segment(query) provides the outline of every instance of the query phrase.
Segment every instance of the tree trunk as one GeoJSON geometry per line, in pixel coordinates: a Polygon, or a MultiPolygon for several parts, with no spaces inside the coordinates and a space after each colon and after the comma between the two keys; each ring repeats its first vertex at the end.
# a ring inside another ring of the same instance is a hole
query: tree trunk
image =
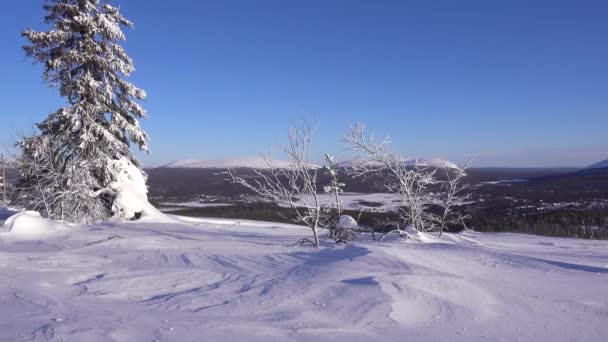
{"type": "Polygon", "coordinates": [[[314,238],[315,247],[319,248],[319,242],[318,233],[317,228],[318,230],[318,225],[316,221],[315,224],[313,228],[312,227],[314,238]]]}
{"type": "Polygon", "coordinates": [[[6,195],[7,188],[6,169],[5,164],[4,155],[0,156],[0,166],[2,169],[2,182],[1,187],[2,185],[3,204],[7,206],[7,193],[6,195]]]}

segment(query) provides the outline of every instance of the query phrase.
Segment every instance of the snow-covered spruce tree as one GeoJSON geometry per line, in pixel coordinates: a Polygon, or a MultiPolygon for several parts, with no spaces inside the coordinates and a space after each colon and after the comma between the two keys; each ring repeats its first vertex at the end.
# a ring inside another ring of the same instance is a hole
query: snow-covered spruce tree
{"type": "Polygon", "coordinates": [[[21,34],[31,43],[23,48],[27,56],[44,65],[43,79],[49,84],[59,89],[60,95],[67,100],[66,106],[49,115],[47,119],[38,124],[39,135],[22,140],[19,144],[23,155],[19,167],[21,196],[25,203],[33,203],[42,190],[54,195],[55,201],[44,203],[45,209],[34,205],[33,210],[44,209],[48,217],[57,218],[60,213],[71,212],[70,221],[87,222],[106,219],[111,215],[114,192],[109,185],[118,178],[116,168],[108,165],[118,165],[117,161],[125,159],[140,169],[139,165],[129,148],[132,141],[142,150],[147,151],[147,134],[140,128],[138,119],[145,117],[145,112],[138,102],[146,97],[145,92],[125,80],[134,70],[133,62],[118,42],[125,40],[121,27],[133,27],[132,23],[121,15],[118,8],[110,5],[106,0],[48,0],[44,6],[46,11],[45,22],[51,26],[49,31],[24,30],[21,34]],[[40,189],[41,183],[54,185],[51,189],[40,189]],[[90,208],[106,208],[90,213],[90,208]],[[73,176],[52,179],[69,173],[73,176]],[[75,202],[80,202],[82,206],[72,207],[75,202]]]}

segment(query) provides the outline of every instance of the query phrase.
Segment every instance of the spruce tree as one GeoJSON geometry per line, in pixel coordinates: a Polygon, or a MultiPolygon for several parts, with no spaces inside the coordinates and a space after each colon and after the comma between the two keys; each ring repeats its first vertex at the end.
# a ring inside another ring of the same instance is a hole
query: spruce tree
{"type": "Polygon", "coordinates": [[[23,30],[22,35],[30,42],[24,49],[27,56],[44,65],[43,78],[51,87],[55,87],[66,101],[66,105],[50,115],[42,122],[37,125],[39,132],[36,136],[24,139],[20,144],[22,151],[20,172],[25,201],[36,210],[43,211],[49,218],[58,218],[59,213],[71,212],[70,220],[83,222],[104,219],[111,215],[112,194],[107,185],[116,180],[116,170],[108,166],[124,157],[140,169],[140,165],[130,150],[130,144],[134,143],[142,150],[147,151],[148,136],[139,125],[138,119],[145,118],[145,111],[138,102],[146,97],[146,93],[126,80],[134,70],[133,62],[119,43],[126,39],[122,27],[133,28],[133,23],[123,17],[117,7],[111,5],[105,0],[47,0],[44,8],[46,12],[45,21],[50,27],[49,31],[23,30]],[[89,203],[83,206],[80,213],[73,213],[72,204],[83,201],[83,195],[89,203]],[[51,199],[45,199],[43,204],[36,198],[36,191],[50,192],[51,199]],[[86,212],[92,207],[97,209],[95,213],[86,212]],[[51,183],[53,190],[46,188],[51,183]]]}

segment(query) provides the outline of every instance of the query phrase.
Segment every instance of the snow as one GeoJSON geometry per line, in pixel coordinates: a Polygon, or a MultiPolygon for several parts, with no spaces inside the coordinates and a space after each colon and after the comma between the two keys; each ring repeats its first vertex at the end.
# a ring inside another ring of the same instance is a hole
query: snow
{"type": "Polygon", "coordinates": [[[358,223],[357,222],[352,216],[348,215],[341,215],[336,226],[338,228],[350,229],[354,229],[358,227],[358,223]]]}
{"type": "Polygon", "coordinates": [[[176,207],[181,207],[176,209],[184,209],[182,207],[190,208],[197,208],[220,207],[227,207],[234,206],[234,204],[226,203],[216,203],[218,202],[210,203],[206,203],[195,201],[191,201],[187,202],[165,202],[158,204],[162,207],[171,207],[165,209],[161,208],[160,210],[163,211],[167,209],[173,209],[176,207]]]}
{"type": "Polygon", "coordinates": [[[608,168],[608,159],[601,161],[593,164],[585,168],[586,169],[593,169],[608,168]]]}
{"type": "MultiPolygon", "coordinates": [[[[458,165],[448,160],[440,158],[425,159],[423,158],[406,158],[403,162],[406,166],[431,167],[440,168],[455,169],[459,168],[458,165]]],[[[355,159],[353,160],[349,160],[338,163],[339,166],[347,168],[363,161],[355,159]]],[[[363,163],[371,166],[376,165],[381,166],[381,163],[378,162],[365,160],[363,163]]]]}
{"type": "Polygon", "coordinates": [[[123,157],[117,160],[112,160],[109,166],[116,178],[108,187],[116,193],[113,203],[113,210],[115,214],[115,219],[132,219],[137,218],[138,213],[143,219],[156,218],[156,219],[165,218],[163,214],[155,208],[148,202],[146,181],[141,171],[126,158],[123,157]]]}
{"type": "Polygon", "coordinates": [[[458,165],[445,159],[438,158],[428,159],[415,158],[406,160],[405,164],[410,166],[429,167],[433,167],[442,168],[455,169],[459,168],[458,165]]]}
{"type": "MultiPolygon", "coordinates": [[[[381,212],[394,211],[398,210],[402,205],[401,197],[397,194],[385,193],[367,193],[345,192],[340,194],[340,199],[342,203],[342,207],[349,210],[368,210],[381,212]]],[[[322,207],[330,207],[333,203],[334,199],[332,194],[317,194],[322,207]]],[[[309,198],[307,201],[302,201],[298,204],[303,206],[305,202],[311,203],[309,198]]],[[[288,205],[280,205],[286,207],[288,205]]]]}
{"type": "Polygon", "coordinates": [[[64,235],[69,233],[70,229],[69,224],[50,221],[41,217],[40,213],[33,211],[23,211],[8,218],[0,231],[0,238],[4,238],[22,240],[40,240],[56,236],[64,235]]]}
{"type": "Polygon", "coordinates": [[[0,341],[202,341],[397,341],[605,341],[608,334],[608,242],[506,234],[485,234],[466,232],[462,235],[443,234],[442,240],[428,234],[426,241],[392,239],[379,242],[364,236],[356,242],[338,245],[325,241],[319,249],[291,245],[309,233],[309,228],[282,224],[236,220],[202,219],[167,216],[165,221],[122,221],[79,226],[47,221],[27,212],[8,219],[0,240],[0,341]],[[7,236],[18,230],[29,228],[41,231],[66,231],[70,234],[39,235],[39,241],[15,240],[7,236]]]}
{"type": "MultiPolygon", "coordinates": [[[[172,162],[161,166],[161,168],[189,168],[212,169],[242,168],[265,169],[269,169],[270,167],[264,157],[251,157],[236,159],[214,160],[189,159],[172,162]]],[[[279,160],[272,160],[272,166],[276,168],[291,168],[293,164],[289,161],[279,160]]],[[[310,164],[311,168],[319,168],[318,165],[310,164]]]]}

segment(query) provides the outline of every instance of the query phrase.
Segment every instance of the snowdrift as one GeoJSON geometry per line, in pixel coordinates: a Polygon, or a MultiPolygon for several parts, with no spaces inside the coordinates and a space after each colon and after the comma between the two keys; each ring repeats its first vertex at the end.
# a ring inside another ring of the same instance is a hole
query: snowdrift
{"type": "Polygon", "coordinates": [[[64,235],[69,234],[72,225],[63,222],[51,221],[41,217],[40,213],[33,211],[23,211],[12,216],[7,219],[4,224],[0,236],[23,240],[41,240],[64,235]]]}
{"type": "Polygon", "coordinates": [[[112,209],[115,214],[114,219],[137,220],[142,219],[147,220],[166,221],[167,217],[148,202],[146,180],[144,174],[132,163],[128,159],[124,157],[113,162],[110,167],[115,170],[114,174],[116,175],[117,179],[109,185],[110,189],[116,193],[112,209]]]}
{"type": "MultiPolygon", "coordinates": [[[[184,218],[169,216],[175,223],[161,223],[149,216],[145,223],[123,221],[80,226],[47,221],[34,212],[22,212],[8,219],[0,234],[0,335],[0,341],[44,341],[53,340],[88,341],[292,341],[398,341],[404,338],[414,341],[605,341],[608,334],[606,319],[608,280],[608,242],[505,234],[485,234],[466,232],[458,237],[437,239],[434,235],[407,230],[413,239],[372,241],[370,237],[340,245],[324,240],[320,248],[293,246],[294,241],[311,233],[306,227],[274,223],[237,220],[184,218]],[[54,239],[47,246],[38,241],[23,243],[22,239],[37,240],[69,233],[69,238],[54,239]]],[[[354,219],[344,216],[341,225],[352,228],[354,219]]]]}

